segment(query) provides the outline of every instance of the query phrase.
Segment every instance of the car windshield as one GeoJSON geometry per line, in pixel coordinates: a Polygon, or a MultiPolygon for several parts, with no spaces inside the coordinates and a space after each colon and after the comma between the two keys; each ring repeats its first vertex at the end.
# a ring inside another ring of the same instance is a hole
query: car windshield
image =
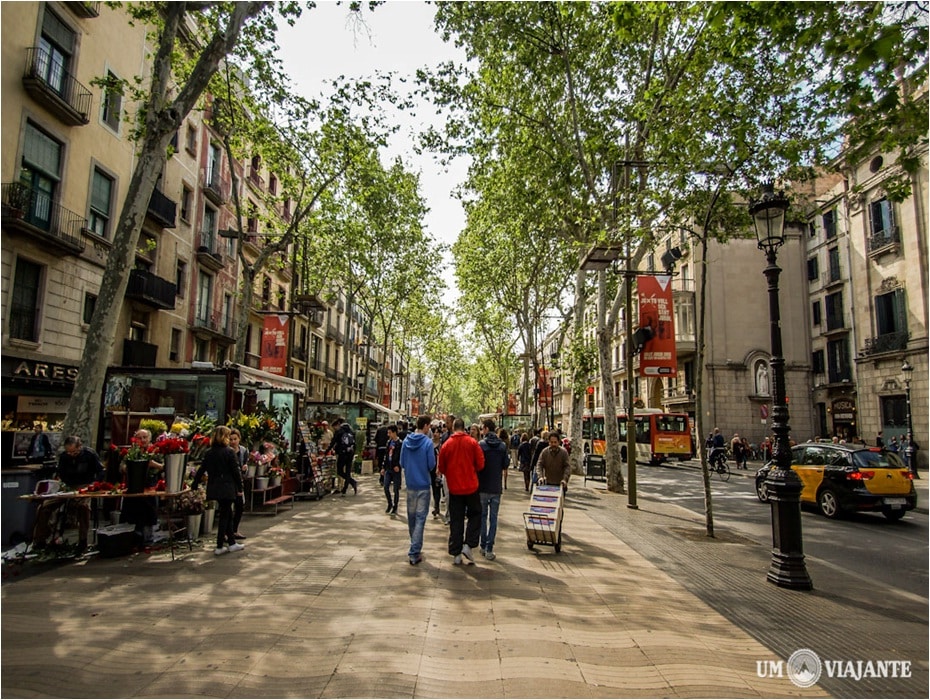
{"type": "Polygon", "coordinates": [[[892,462],[892,459],[899,461],[897,457],[889,453],[885,452],[866,450],[861,450],[853,453],[853,461],[856,467],[877,468],[898,468],[899,464],[892,462]]]}

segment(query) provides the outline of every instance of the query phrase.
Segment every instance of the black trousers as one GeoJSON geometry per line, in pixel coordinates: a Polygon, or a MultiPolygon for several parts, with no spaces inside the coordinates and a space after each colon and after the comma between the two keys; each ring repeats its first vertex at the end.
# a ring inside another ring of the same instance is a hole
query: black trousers
{"type": "Polygon", "coordinates": [[[238,533],[240,523],[243,515],[244,507],[244,496],[237,495],[233,505],[233,532],[238,533]]]}
{"type": "Polygon", "coordinates": [[[232,510],[234,499],[221,499],[217,501],[217,516],[219,520],[217,530],[217,548],[221,548],[227,544],[235,544],[235,540],[233,526],[233,517],[232,510]]]}
{"type": "Polygon", "coordinates": [[[442,485],[439,476],[435,470],[430,472],[431,478],[431,487],[433,503],[432,513],[439,514],[441,511],[442,485]]]}
{"type": "Polygon", "coordinates": [[[399,504],[399,493],[402,477],[400,472],[394,472],[393,469],[385,470],[383,477],[383,486],[388,506],[396,510],[399,504]],[[393,493],[393,501],[392,498],[392,491],[393,493]]]}
{"type": "Polygon", "coordinates": [[[479,491],[475,491],[472,495],[455,495],[450,493],[448,502],[450,522],[450,530],[448,550],[449,554],[455,556],[461,553],[463,544],[469,545],[472,549],[476,549],[479,544],[481,521],[481,503],[479,491]]]}
{"type": "Polygon", "coordinates": [[[349,485],[357,489],[357,482],[352,476],[351,472],[354,454],[350,452],[342,453],[337,456],[337,476],[344,480],[341,492],[345,494],[349,485]]]}

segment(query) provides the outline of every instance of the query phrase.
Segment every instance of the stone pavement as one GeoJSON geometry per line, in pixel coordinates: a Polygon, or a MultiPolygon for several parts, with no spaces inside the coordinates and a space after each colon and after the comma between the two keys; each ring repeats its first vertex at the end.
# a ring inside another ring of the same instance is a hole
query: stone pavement
{"type": "Polygon", "coordinates": [[[730,697],[928,697],[927,597],[866,589],[818,561],[807,561],[817,591],[785,591],[765,582],[769,547],[720,530],[715,541],[702,536],[702,520],[678,506],[640,499],[640,510],[626,509],[626,497],[608,494],[602,485],[574,479],[568,494],[561,554],[542,546],[527,550],[521,514],[527,501],[516,477],[503,497],[495,562],[479,558],[475,566],[455,566],[446,551],[447,528],[433,519],[427,523],[423,564],[408,565],[406,519],[385,516],[383,496],[374,476],[361,477],[359,495],[303,502],[275,517],[246,516],[241,527],[250,537],[243,552],[214,557],[210,543],[173,561],[166,552],[67,563],[32,576],[5,577],[2,589],[2,697],[730,697]],[[901,659],[913,661],[910,679],[829,679],[805,690],[789,680],[783,663],[793,651],[807,646],[826,659],[901,659]]]}

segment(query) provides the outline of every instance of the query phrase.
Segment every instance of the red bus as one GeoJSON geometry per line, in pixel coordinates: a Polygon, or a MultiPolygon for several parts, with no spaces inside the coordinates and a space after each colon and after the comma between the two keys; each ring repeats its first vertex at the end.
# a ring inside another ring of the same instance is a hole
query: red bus
{"type": "MultiPolygon", "coordinates": [[[[665,413],[659,409],[634,409],[636,456],[637,461],[657,465],[674,457],[680,460],[689,459],[692,453],[690,425],[688,414],[665,413]]],[[[602,455],[606,451],[604,416],[602,411],[596,411],[592,414],[588,411],[583,418],[582,431],[585,452],[602,455]]],[[[626,461],[627,443],[627,414],[617,414],[622,459],[626,461]]]]}

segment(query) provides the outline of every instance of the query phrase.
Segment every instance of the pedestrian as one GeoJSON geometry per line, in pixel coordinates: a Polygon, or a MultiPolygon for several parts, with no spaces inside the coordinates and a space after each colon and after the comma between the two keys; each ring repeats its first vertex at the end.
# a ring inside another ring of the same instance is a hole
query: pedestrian
{"type": "Polygon", "coordinates": [[[435,450],[430,435],[430,416],[424,415],[417,418],[415,432],[409,434],[401,444],[399,460],[403,472],[406,485],[406,503],[408,530],[410,541],[407,557],[411,565],[418,565],[422,560],[422,547],[425,524],[429,510],[431,485],[433,480],[431,476],[436,464],[435,450]]]}
{"type": "MultiPolygon", "coordinates": [[[[433,506],[432,513],[434,520],[442,517],[445,522],[446,518],[441,515],[441,506],[444,495],[444,491],[443,478],[434,467],[431,473],[431,489],[433,506]]],[[[431,426],[431,437],[433,444],[437,463],[438,461],[438,453],[441,446],[442,438],[442,427],[440,423],[436,422],[431,426]]]]}
{"type": "Polygon", "coordinates": [[[744,436],[741,440],[742,450],[741,457],[742,455],[742,467],[744,470],[748,470],[748,461],[752,452],[752,448],[747,439],[744,436]]]}
{"type": "Polygon", "coordinates": [[[328,422],[324,420],[320,423],[322,431],[319,440],[319,452],[323,454],[327,453],[331,449],[333,436],[333,432],[328,422]]]}
{"type": "Polygon", "coordinates": [[[497,524],[502,492],[502,479],[510,465],[508,442],[495,433],[495,423],[493,419],[484,419],[482,427],[483,439],[478,443],[483,453],[484,467],[478,474],[479,494],[481,509],[481,525],[479,537],[479,552],[489,560],[493,560],[497,557],[493,550],[496,537],[497,524]]]}
{"type": "Polygon", "coordinates": [[[479,425],[472,423],[469,428],[469,434],[476,442],[480,441],[481,437],[481,429],[479,425]]]}
{"type": "Polygon", "coordinates": [[[49,438],[45,432],[41,422],[37,421],[34,424],[34,434],[31,438],[27,453],[27,464],[37,464],[53,457],[53,452],[49,438]]]}
{"type": "Polygon", "coordinates": [[[384,460],[384,455],[388,439],[388,426],[385,425],[378,428],[375,434],[374,440],[376,448],[375,463],[380,466],[384,460]]]}
{"type": "Polygon", "coordinates": [[[349,485],[352,486],[354,494],[357,494],[357,482],[352,476],[351,472],[355,454],[355,435],[348,423],[341,417],[337,417],[333,422],[334,432],[332,442],[332,448],[337,457],[337,477],[343,479],[343,484],[340,495],[345,496],[349,485]]]}
{"type": "Polygon", "coordinates": [[[519,469],[523,474],[525,491],[529,491],[531,482],[532,460],[534,450],[534,446],[530,439],[529,432],[524,432],[520,439],[520,446],[518,450],[518,459],[519,469]]]}
{"type": "Polygon", "coordinates": [[[912,435],[911,433],[907,433],[907,440],[908,444],[907,449],[908,460],[907,463],[914,478],[916,479],[920,479],[918,472],[917,452],[919,448],[919,445],[912,435]]]}
{"type": "Polygon", "coordinates": [[[522,438],[522,430],[518,428],[514,428],[514,430],[510,437],[509,444],[510,449],[511,465],[512,468],[516,468],[519,463],[518,458],[518,453],[522,438]]]}
{"type": "Polygon", "coordinates": [[[215,426],[212,436],[211,446],[205,455],[200,466],[195,475],[191,488],[196,490],[205,473],[208,478],[207,482],[206,499],[217,501],[218,524],[216,546],[214,553],[217,556],[230,552],[241,551],[245,546],[236,542],[233,524],[233,504],[237,497],[243,495],[242,473],[236,454],[230,446],[230,430],[226,425],[215,426]]]}
{"type": "Polygon", "coordinates": [[[877,447],[882,448],[885,446],[883,436],[883,431],[878,431],[875,443],[877,447]]]}
{"type": "Polygon", "coordinates": [[[567,493],[567,486],[571,473],[571,469],[568,452],[561,446],[561,441],[557,432],[553,432],[548,435],[548,447],[543,450],[538,460],[537,469],[538,479],[543,483],[551,485],[561,484],[563,492],[567,493]]]}
{"type": "Polygon", "coordinates": [[[531,462],[531,481],[534,486],[537,483],[539,474],[537,469],[540,456],[548,445],[549,431],[543,430],[540,434],[539,440],[535,444],[531,462]]]}
{"type": "Polygon", "coordinates": [[[897,436],[893,436],[891,439],[887,448],[887,451],[895,453],[899,453],[899,445],[897,436]]]}
{"type": "Polygon", "coordinates": [[[477,441],[465,432],[465,422],[457,417],[452,425],[453,433],[440,449],[438,471],[445,476],[449,492],[448,507],[450,519],[450,529],[448,551],[457,565],[462,563],[464,558],[468,564],[475,564],[471,548],[478,547],[481,527],[481,502],[479,493],[478,474],[484,467],[484,454],[477,441]]]}
{"type": "Polygon", "coordinates": [[[505,428],[500,428],[497,432],[497,436],[502,442],[507,452],[508,459],[507,460],[507,466],[503,471],[503,489],[507,491],[508,473],[511,464],[513,463],[509,448],[510,440],[509,435],[505,428]]]}
{"type": "Polygon", "coordinates": [[[736,469],[743,469],[743,448],[742,441],[738,433],[734,433],[734,435],[730,442],[730,447],[731,453],[736,464],[736,469]]]}
{"type": "MultiPolygon", "coordinates": [[[[247,472],[249,453],[248,449],[241,443],[241,432],[234,428],[230,430],[229,443],[230,448],[235,452],[240,470],[244,479],[247,472]]],[[[233,521],[233,529],[236,540],[246,539],[246,536],[240,533],[239,528],[244,511],[244,489],[243,493],[237,494],[234,504],[233,521]]]]}
{"type": "Polygon", "coordinates": [[[387,506],[385,513],[396,515],[399,502],[399,493],[402,477],[401,473],[400,460],[401,443],[399,439],[397,425],[386,426],[386,435],[387,439],[381,456],[380,469],[387,506]]]}
{"type": "MultiPolygon", "coordinates": [[[[155,496],[148,496],[123,499],[121,515],[123,522],[135,524],[137,533],[145,545],[154,542],[154,528],[158,521],[157,501],[155,496]]],[[[163,455],[149,452],[151,448],[152,440],[151,432],[146,429],[138,429],[131,440],[143,451],[147,453],[148,458],[146,468],[146,485],[148,485],[149,474],[154,475],[163,468],[163,455]]],[[[125,460],[121,466],[121,472],[127,473],[128,468],[125,460]]]]}

